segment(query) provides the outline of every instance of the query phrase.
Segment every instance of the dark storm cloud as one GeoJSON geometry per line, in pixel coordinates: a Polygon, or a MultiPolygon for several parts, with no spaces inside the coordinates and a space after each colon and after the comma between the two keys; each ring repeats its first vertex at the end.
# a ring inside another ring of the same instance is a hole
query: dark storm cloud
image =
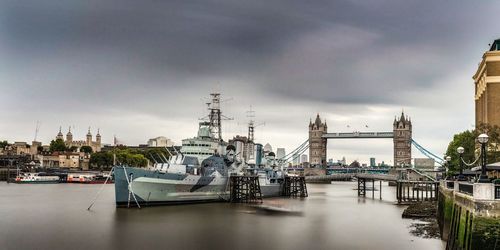
{"type": "Polygon", "coordinates": [[[9,58],[18,67],[25,64],[43,64],[52,59],[68,74],[67,79],[56,80],[48,84],[67,85],[73,74],[88,85],[103,85],[111,81],[126,85],[140,84],[148,86],[163,85],[174,87],[179,84],[195,84],[193,78],[212,77],[241,79],[256,88],[274,92],[279,96],[304,98],[327,102],[348,103],[396,103],[406,96],[403,92],[389,93],[394,88],[413,90],[432,86],[443,70],[451,69],[439,59],[458,50],[446,51],[452,38],[454,47],[460,49],[464,44],[459,39],[463,37],[458,31],[466,26],[471,15],[457,12],[466,8],[445,4],[423,4],[419,1],[316,1],[267,1],[258,3],[237,1],[9,1],[2,3],[2,40],[9,58]],[[136,80],[124,72],[132,72],[145,80],[136,80]],[[107,73],[116,76],[111,79],[107,76],[98,78],[107,73]]]}
{"type": "MultiPolygon", "coordinates": [[[[278,128],[291,120],[306,120],[317,112],[323,112],[337,127],[344,126],[348,116],[377,121],[381,115],[392,117],[403,106],[413,108],[414,114],[458,116],[456,109],[472,112],[470,107],[443,103],[444,99],[458,98],[462,100],[472,98],[470,77],[487,43],[496,38],[498,5],[491,1],[472,2],[468,1],[403,1],[389,0],[371,1],[361,0],[339,1],[239,1],[217,0],[190,1],[70,0],[62,1],[0,0],[0,98],[6,102],[0,109],[11,121],[24,122],[42,118],[50,128],[67,121],[100,125],[132,137],[134,142],[189,123],[192,130],[166,135],[177,140],[195,134],[196,118],[203,116],[203,101],[199,100],[219,82],[221,92],[236,99],[226,109],[241,121],[245,119],[243,112],[251,103],[268,125],[263,131],[286,138],[278,128]],[[160,127],[145,135],[124,126],[148,127],[147,119],[160,127]],[[467,87],[455,92],[449,90],[459,85],[467,87]],[[443,108],[438,112],[433,110],[437,105],[443,108]]],[[[303,123],[287,126],[286,131],[303,131],[303,123]]],[[[17,126],[13,123],[0,125],[0,129],[8,130],[17,126]]],[[[425,131],[440,129],[426,124],[425,131]]]]}

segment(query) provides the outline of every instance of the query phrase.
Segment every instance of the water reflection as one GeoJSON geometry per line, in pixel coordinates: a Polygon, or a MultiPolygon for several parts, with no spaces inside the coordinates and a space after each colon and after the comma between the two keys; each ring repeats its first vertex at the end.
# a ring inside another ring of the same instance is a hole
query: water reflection
{"type": "Polygon", "coordinates": [[[423,239],[412,236],[409,232],[411,221],[401,219],[402,207],[395,206],[394,188],[383,185],[383,200],[368,198],[357,198],[356,183],[335,183],[331,185],[308,185],[310,197],[304,199],[279,199],[265,200],[264,205],[277,206],[296,211],[300,211],[300,215],[285,213],[268,213],[244,204],[211,203],[207,204],[169,206],[128,209],[114,207],[113,186],[107,186],[90,212],[86,210],[100,185],[61,184],[57,185],[21,185],[0,183],[0,197],[4,202],[0,203],[0,248],[5,249],[216,249],[443,249],[443,242],[436,239],[423,239]]]}

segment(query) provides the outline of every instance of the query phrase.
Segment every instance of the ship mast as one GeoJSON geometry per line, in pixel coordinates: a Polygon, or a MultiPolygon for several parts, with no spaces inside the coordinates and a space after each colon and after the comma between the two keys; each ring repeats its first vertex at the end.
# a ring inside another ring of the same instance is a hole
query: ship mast
{"type": "Polygon", "coordinates": [[[245,112],[247,113],[247,118],[249,119],[248,126],[248,141],[250,142],[254,142],[254,135],[255,127],[263,125],[265,125],[265,123],[263,123],[255,124],[254,117],[255,119],[255,111],[252,110],[252,106],[251,105],[249,111],[245,112]]]}
{"type": "Polygon", "coordinates": [[[225,117],[227,116],[222,115],[221,108],[221,94],[219,93],[212,93],[210,95],[211,97],[211,101],[206,103],[209,113],[210,114],[206,117],[200,119],[202,120],[208,120],[209,126],[210,131],[214,137],[215,138],[220,141],[223,141],[222,136],[222,131],[221,120],[233,120],[233,118],[225,117]]]}
{"type": "Polygon", "coordinates": [[[247,118],[249,119],[248,128],[248,141],[253,142],[254,140],[254,131],[255,127],[254,120],[253,120],[255,116],[255,111],[252,110],[252,106],[250,106],[250,110],[246,112],[247,114],[247,118]]]}

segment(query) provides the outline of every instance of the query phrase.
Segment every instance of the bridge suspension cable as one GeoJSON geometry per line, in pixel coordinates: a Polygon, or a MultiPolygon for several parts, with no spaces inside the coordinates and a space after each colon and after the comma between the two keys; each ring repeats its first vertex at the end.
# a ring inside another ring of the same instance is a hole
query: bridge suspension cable
{"type": "Polygon", "coordinates": [[[307,146],[302,149],[302,150],[297,152],[297,153],[286,159],[286,163],[287,162],[293,161],[301,156],[305,151],[309,149],[309,145],[307,145],[307,146]]]}
{"type": "Polygon", "coordinates": [[[309,140],[308,139],[305,141],[292,151],[279,159],[281,160],[285,160],[289,158],[299,151],[302,151],[304,147],[309,147],[308,142],[309,140]]]}
{"type": "Polygon", "coordinates": [[[308,139],[305,141],[296,148],[289,153],[282,157],[276,160],[282,164],[290,161],[291,160],[293,161],[307,150],[309,149],[309,141],[308,139]]]}
{"type": "Polygon", "coordinates": [[[412,145],[416,148],[423,154],[427,157],[435,160],[439,165],[443,165],[445,161],[445,160],[438,156],[434,154],[428,150],[423,147],[415,141],[412,138],[411,141],[412,145]]]}

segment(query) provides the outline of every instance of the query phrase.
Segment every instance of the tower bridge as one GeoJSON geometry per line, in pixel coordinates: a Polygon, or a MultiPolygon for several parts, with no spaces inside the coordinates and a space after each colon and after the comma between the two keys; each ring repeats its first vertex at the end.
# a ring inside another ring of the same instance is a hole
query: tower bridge
{"type": "Polygon", "coordinates": [[[393,120],[393,132],[362,132],[358,131],[350,132],[339,132],[329,133],[326,121],[323,122],[318,113],[314,123],[311,119],[309,126],[309,152],[310,162],[312,166],[325,166],[327,157],[327,141],[333,139],[393,139],[394,159],[394,166],[406,165],[405,166],[411,165],[411,160],[412,156],[411,151],[411,146],[413,142],[412,137],[412,124],[411,119],[402,112],[400,117],[393,120]]]}

